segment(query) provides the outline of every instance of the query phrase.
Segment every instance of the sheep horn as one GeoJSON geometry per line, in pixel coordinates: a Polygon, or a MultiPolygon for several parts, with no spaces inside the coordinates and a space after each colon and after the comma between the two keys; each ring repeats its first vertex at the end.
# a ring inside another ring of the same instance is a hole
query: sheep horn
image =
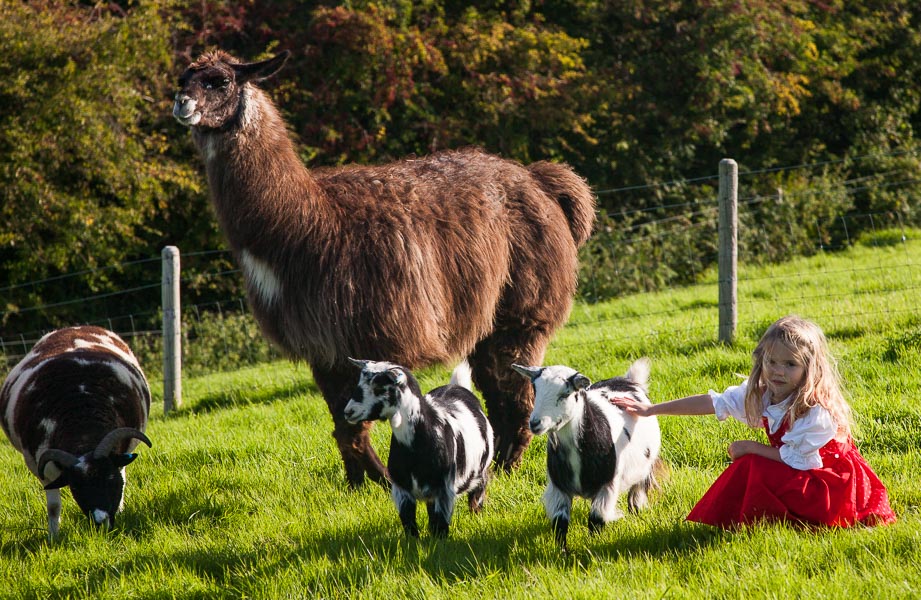
{"type": "Polygon", "coordinates": [[[38,463],[38,472],[40,477],[44,480],[44,472],[45,468],[49,462],[55,462],[62,470],[71,468],[79,462],[79,458],[72,454],[62,450],[56,449],[48,449],[43,452],[40,460],[38,463]]]}
{"type": "Polygon", "coordinates": [[[137,429],[125,427],[121,427],[114,430],[105,435],[99,443],[93,453],[93,458],[100,458],[110,455],[116,444],[126,439],[138,439],[152,447],[152,443],[144,433],[137,429]]]}

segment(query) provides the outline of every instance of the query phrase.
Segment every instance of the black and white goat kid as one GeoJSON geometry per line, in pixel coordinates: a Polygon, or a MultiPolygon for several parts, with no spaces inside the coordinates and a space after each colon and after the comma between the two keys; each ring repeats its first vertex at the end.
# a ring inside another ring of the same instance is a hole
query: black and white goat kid
{"type": "Polygon", "coordinates": [[[68,485],[77,504],[96,524],[111,527],[122,505],[125,482],[125,467],[137,456],[131,452],[139,441],[152,445],[144,433],[149,415],[150,395],[147,381],[135,357],[125,342],[114,333],[98,327],[85,326],[60,329],[45,335],[10,372],[0,390],[0,417],[4,431],[14,447],[21,452],[30,471],[40,479],[46,491],[49,536],[54,539],[59,532],[61,509],[61,488],[68,485]]]}
{"type": "Polygon", "coordinates": [[[361,371],[358,384],[344,411],[345,419],[352,423],[373,420],[389,420],[392,432],[388,463],[389,476],[392,486],[392,497],[405,532],[410,536],[419,537],[416,515],[417,500],[425,501],[427,507],[430,534],[437,537],[447,537],[457,495],[467,493],[469,509],[477,513],[484,503],[489,467],[493,457],[493,432],[476,396],[452,377],[452,383],[432,390],[423,397],[417,381],[409,370],[394,363],[351,360],[361,371]]]}
{"type": "Polygon", "coordinates": [[[548,433],[547,458],[548,484],[542,499],[558,543],[565,549],[573,497],[580,496],[591,500],[589,531],[597,532],[608,522],[624,516],[617,504],[620,495],[629,490],[628,505],[633,513],[647,505],[647,491],[656,485],[654,468],[658,460],[661,438],[657,420],[653,417],[639,419],[626,413],[608,401],[610,394],[629,395],[641,402],[649,402],[646,391],[650,367],[648,359],[642,358],[633,363],[624,377],[615,377],[592,385],[587,377],[567,366],[530,367],[513,364],[512,369],[533,381],[536,401],[528,424],[535,435],[548,433]]]}

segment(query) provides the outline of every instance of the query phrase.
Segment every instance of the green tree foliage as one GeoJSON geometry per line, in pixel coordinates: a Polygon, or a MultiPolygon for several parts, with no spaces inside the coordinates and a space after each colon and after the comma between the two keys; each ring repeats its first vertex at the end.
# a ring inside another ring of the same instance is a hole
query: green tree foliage
{"type": "Polygon", "coordinates": [[[187,161],[177,159],[165,126],[169,105],[165,86],[172,61],[169,30],[156,11],[138,7],[127,13],[114,5],[105,8],[50,2],[0,2],[0,123],[0,281],[12,285],[88,269],[87,276],[47,289],[26,289],[24,294],[3,293],[3,321],[15,320],[18,306],[61,301],[127,285],[116,272],[93,269],[157,253],[162,233],[158,228],[169,216],[186,214],[183,205],[199,196],[201,183],[187,161]]]}
{"type": "MultiPolygon", "coordinates": [[[[749,260],[780,260],[853,239],[839,218],[843,212],[880,214],[885,219],[918,223],[919,130],[921,114],[921,9],[915,0],[685,0],[653,1],[541,0],[524,2],[421,0],[322,2],[305,0],[176,2],[169,0],[101,4],[32,0],[0,3],[0,251],[0,287],[157,254],[165,243],[176,243],[186,252],[219,247],[221,238],[207,205],[207,189],[187,131],[169,117],[175,76],[201,51],[216,46],[249,61],[287,48],[294,54],[283,72],[264,84],[283,110],[304,161],[312,166],[375,162],[473,144],[521,161],[548,159],[569,161],[599,191],[600,227],[583,254],[583,291],[592,298],[696,280],[715,260],[715,175],[720,158],[735,157],[743,174],[742,243],[749,260]]],[[[15,308],[133,286],[135,274],[112,269],[16,297],[4,293],[0,328],[16,319],[15,308]]],[[[200,298],[238,292],[230,279],[220,282],[193,274],[188,285],[200,298]]]]}

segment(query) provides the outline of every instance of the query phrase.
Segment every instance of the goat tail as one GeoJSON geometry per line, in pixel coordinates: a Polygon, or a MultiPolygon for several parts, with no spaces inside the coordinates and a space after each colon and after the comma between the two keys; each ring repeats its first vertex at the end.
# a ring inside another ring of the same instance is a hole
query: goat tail
{"type": "Polygon", "coordinates": [[[472,392],[473,391],[472,374],[471,368],[466,359],[456,366],[452,372],[450,379],[451,384],[463,387],[472,392]]]}
{"type": "Polygon", "coordinates": [[[571,169],[568,165],[546,161],[540,161],[528,165],[528,171],[537,181],[542,189],[557,201],[566,216],[572,236],[577,246],[584,244],[591,234],[594,226],[596,208],[595,197],[588,183],[571,169]]]}

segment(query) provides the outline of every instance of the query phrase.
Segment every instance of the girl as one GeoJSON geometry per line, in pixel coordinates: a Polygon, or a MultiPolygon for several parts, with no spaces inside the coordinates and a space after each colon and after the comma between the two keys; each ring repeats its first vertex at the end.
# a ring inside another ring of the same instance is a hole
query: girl
{"type": "Polygon", "coordinates": [[[612,403],[637,416],[715,414],[721,421],[730,416],[754,427],[763,426],[770,445],[746,440],[734,441],[727,449],[732,462],[691,511],[686,519],[729,529],[761,520],[778,520],[841,527],[857,524],[876,525],[894,522],[896,518],[889,505],[886,489],[856,448],[851,437],[851,411],[842,394],[835,366],[830,358],[823,333],[813,322],[787,315],[770,326],[753,352],[753,368],[748,380],[723,392],[696,395],[649,406],[627,398],[612,398],[612,403]]]}

